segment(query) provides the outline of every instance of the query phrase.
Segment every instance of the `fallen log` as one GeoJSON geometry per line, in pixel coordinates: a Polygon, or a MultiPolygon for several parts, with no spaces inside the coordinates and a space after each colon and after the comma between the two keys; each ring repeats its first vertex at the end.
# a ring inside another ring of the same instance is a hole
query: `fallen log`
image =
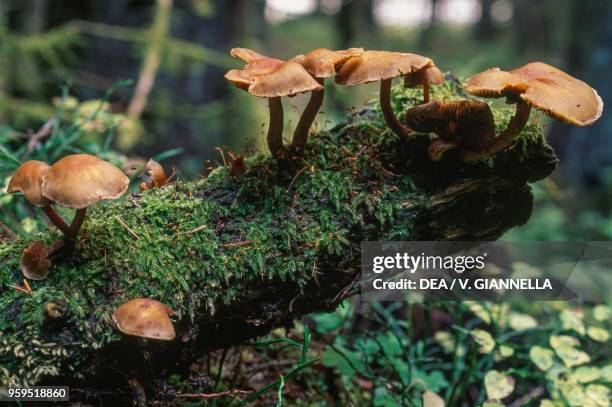
{"type": "MultiPolygon", "coordinates": [[[[183,372],[206,351],[244,342],[313,311],[332,310],[346,294],[359,269],[361,240],[494,240],[512,227],[526,223],[532,211],[532,197],[528,183],[544,178],[556,168],[557,160],[552,149],[545,143],[540,126],[530,121],[512,147],[476,164],[464,164],[451,155],[438,163],[429,161],[426,152],[429,136],[421,135],[411,142],[399,139],[386,126],[378,106],[366,106],[331,129],[312,134],[306,157],[292,168],[279,170],[271,157],[258,156],[245,160],[245,172],[232,177],[228,168],[222,166],[197,182],[178,181],[162,188],[133,194],[121,202],[93,209],[88,216],[73,258],[54,265],[45,281],[31,281],[32,295],[8,287],[23,281],[18,265],[20,252],[30,241],[17,240],[0,247],[0,384],[51,384],[71,386],[72,397],[78,400],[124,401],[135,393],[154,394],[169,373],[183,372]],[[147,341],[122,335],[115,327],[110,316],[119,304],[137,297],[152,297],[174,309],[177,338],[171,342],[147,341]],[[138,382],[138,392],[129,385],[138,382]]],[[[417,91],[396,88],[392,99],[397,110],[421,99],[417,91]]],[[[461,91],[452,81],[434,91],[433,97],[463,98],[461,91]]],[[[497,125],[503,129],[514,111],[503,108],[494,110],[497,125]]],[[[60,235],[51,231],[36,238],[51,242],[60,235]]]]}

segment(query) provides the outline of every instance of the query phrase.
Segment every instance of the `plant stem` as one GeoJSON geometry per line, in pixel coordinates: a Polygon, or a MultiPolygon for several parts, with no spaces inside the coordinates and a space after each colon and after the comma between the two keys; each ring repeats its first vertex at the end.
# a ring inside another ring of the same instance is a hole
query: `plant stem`
{"type": "MultiPolygon", "coordinates": [[[[291,151],[292,155],[299,157],[303,156],[311,126],[315,119],[324,99],[324,89],[320,90],[313,90],[311,93],[311,97],[301,116],[295,129],[291,147],[291,151]]],[[[324,83],[324,78],[315,78],[322,86],[324,83]]]]}
{"type": "Polygon", "coordinates": [[[412,130],[404,126],[399,122],[392,109],[391,104],[391,97],[390,93],[391,89],[392,79],[385,79],[381,80],[380,91],[380,103],[383,114],[388,125],[398,136],[403,137],[408,137],[412,131],[412,130]]]}
{"type": "Polygon", "coordinates": [[[268,128],[267,138],[268,146],[272,155],[279,161],[285,160],[287,157],[287,151],[283,144],[282,136],[283,128],[283,109],[280,97],[268,98],[270,117],[269,130],[268,128]]]}
{"type": "Polygon", "coordinates": [[[41,208],[46,215],[53,224],[65,234],[63,235],[70,236],[70,228],[63,218],[50,206],[46,206],[41,208]]]}

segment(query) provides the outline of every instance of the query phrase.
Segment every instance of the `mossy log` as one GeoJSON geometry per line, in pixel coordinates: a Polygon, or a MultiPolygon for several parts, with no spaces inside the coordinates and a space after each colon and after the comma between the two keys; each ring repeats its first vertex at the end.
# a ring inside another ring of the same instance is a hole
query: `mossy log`
{"type": "MultiPolygon", "coordinates": [[[[123,398],[131,394],[127,381],[137,376],[149,394],[171,372],[184,372],[205,351],[243,342],[313,311],[334,309],[359,271],[360,240],[494,240],[510,228],[527,222],[533,206],[529,182],[544,178],[554,170],[557,161],[553,151],[543,140],[541,128],[531,121],[511,148],[476,164],[464,164],[451,155],[440,162],[428,161],[426,151],[431,135],[418,135],[413,142],[398,139],[385,125],[378,106],[367,106],[331,129],[312,134],[305,157],[292,168],[280,170],[268,155],[246,159],[245,172],[233,178],[223,166],[197,182],[179,181],[160,189],[131,194],[125,201],[98,207],[89,213],[73,258],[54,265],[46,281],[33,281],[31,296],[7,287],[22,282],[17,260],[28,241],[22,239],[0,246],[0,328],[0,382],[4,384],[70,384],[73,396],[82,399],[123,398]],[[110,317],[119,304],[137,297],[153,297],[176,310],[176,340],[162,343],[123,336],[115,327],[110,317]]],[[[398,111],[422,99],[418,91],[393,89],[394,108],[398,111]]],[[[452,81],[434,89],[432,97],[462,98],[461,90],[452,81]]],[[[513,112],[512,108],[494,109],[498,126],[503,129],[513,112]]],[[[51,231],[37,238],[50,242],[59,236],[51,231]]]]}

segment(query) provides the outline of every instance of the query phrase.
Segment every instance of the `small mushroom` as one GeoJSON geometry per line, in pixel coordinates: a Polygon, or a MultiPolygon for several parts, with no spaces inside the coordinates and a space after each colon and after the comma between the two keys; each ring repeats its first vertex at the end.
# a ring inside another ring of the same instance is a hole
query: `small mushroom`
{"type": "Polygon", "coordinates": [[[517,136],[527,123],[532,107],[542,111],[554,118],[578,126],[584,126],[592,124],[601,116],[603,109],[603,103],[597,92],[584,82],[577,79],[550,65],[540,62],[534,62],[510,71],[503,71],[498,68],[493,68],[472,76],[464,84],[466,90],[474,95],[489,98],[506,97],[507,103],[516,103],[516,111],[505,131],[500,134],[491,145],[484,149],[466,154],[463,158],[467,161],[473,161],[502,150],[517,136]]]}
{"type": "Polygon", "coordinates": [[[65,156],[52,165],[42,178],[42,195],[63,207],[76,209],[76,213],[68,231],[67,236],[71,242],[75,241],[86,214],[86,208],[102,200],[114,200],[123,195],[128,190],[129,180],[123,172],[113,165],[93,155],[81,154],[65,156]]]}
{"type": "Polygon", "coordinates": [[[423,132],[435,132],[439,137],[431,143],[428,149],[428,154],[431,160],[439,161],[447,150],[458,149],[464,151],[477,151],[491,144],[495,138],[495,127],[493,115],[488,104],[481,101],[471,100],[464,100],[460,101],[434,101],[413,107],[407,110],[405,118],[407,123],[414,131],[423,132]]]}
{"type": "Polygon", "coordinates": [[[270,114],[270,122],[267,137],[268,145],[273,156],[283,163],[288,159],[288,152],[282,141],[283,121],[283,111],[281,97],[286,96],[293,96],[300,93],[322,89],[321,85],[299,64],[295,62],[289,61],[264,74],[259,71],[255,72],[246,68],[242,71],[232,70],[225,75],[226,79],[241,89],[246,89],[250,94],[268,99],[270,114]]]}
{"type": "Polygon", "coordinates": [[[27,278],[33,280],[43,280],[47,278],[48,270],[51,266],[51,262],[49,258],[49,252],[44,242],[37,240],[26,247],[22,252],[19,264],[22,274],[27,278]]]}
{"type": "Polygon", "coordinates": [[[432,66],[433,63],[431,59],[415,54],[384,51],[365,51],[363,54],[349,58],[340,69],[335,78],[336,83],[347,86],[363,84],[380,80],[380,106],[388,126],[398,135],[408,137],[412,130],[400,124],[392,109],[390,96],[392,80],[399,76],[404,76],[432,66]]]}
{"type": "Polygon", "coordinates": [[[152,159],[148,159],[150,160],[146,163],[145,170],[143,177],[145,181],[140,184],[139,186],[141,190],[145,190],[154,188],[158,188],[162,187],[167,183],[168,179],[162,166],[157,162],[152,159]]]}
{"type": "Polygon", "coordinates": [[[291,147],[292,154],[296,156],[302,156],[304,151],[311,125],[315,119],[324,99],[324,83],[325,78],[335,75],[345,62],[351,57],[360,55],[364,52],[362,48],[352,48],[345,50],[334,51],[324,48],[320,48],[312,51],[305,55],[300,55],[291,60],[300,63],[322,86],[323,88],[312,90],[310,100],[302,114],[295,129],[291,147]]]}
{"type": "Polygon", "coordinates": [[[175,313],[164,304],[156,300],[145,298],[138,298],[129,301],[119,306],[113,315],[113,320],[120,331],[128,335],[137,336],[152,339],[164,340],[168,341],[175,338],[175,332],[173,324],[169,317],[175,313]]]}
{"type": "Polygon", "coordinates": [[[404,76],[404,86],[406,87],[413,88],[419,86],[423,86],[423,103],[428,103],[430,98],[430,85],[441,85],[444,81],[444,74],[437,66],[433,65],[429,67],[404,76]]]}
{"type": "Polygon", "coordinates": [[[11,178],[7,190],[10,193],[21,192],[32,205],[39,207],[48,217],[53,224],[65,234],[67,235],[69,231],[69,227],[65,220],[50,206],[53,202],[42,194],[42,176],[47,173],[50,167],[48,164],[41,161],[32,160],[21,164],[11,178]]]}

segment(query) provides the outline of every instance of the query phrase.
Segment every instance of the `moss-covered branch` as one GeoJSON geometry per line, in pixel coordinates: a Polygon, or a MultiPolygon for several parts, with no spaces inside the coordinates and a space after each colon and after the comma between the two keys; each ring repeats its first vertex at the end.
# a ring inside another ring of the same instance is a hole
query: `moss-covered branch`
{"type": "MultiPolygon", "coordinates": [[[[338,303],[344,288],[357,276],[360,240],[495,239],[505,231],[528,220],[533,200],[527,183],[547,176],[557,164],[553,151],[544,143],[539,127],[530,122],[514,145],[484,162],[468,165],[451,158],[435,163],[426,159],[427,135],[408,146],[387,128],[378,107],[366,107],[330,130],[312,136],[304,160],[290,171],[278,171],[273,158],[258,156],[247,160],[245,173],[232,178],[225,167],[196,182],[181,182],[128,197],[124,202],[94,209],[85,224],[77,253],[71,261],[53,266],[46,281],[32,282],[32,296],[6,288],[21,281],[18,265],[19,252],[29,242],[19,241],[0,247],[0,282],[4,291],[0,296],[0,383],[69,383],[74,389],[95,388],[99,395],[106,389],[120,395],[130,377],[138,373],[147,387],[167,372],[185,368],[205,350],[243,341],[314,310],[331,309],[338,303]],[[115,328],[110,317],[118,304],[136,297],[154,297],[176,310],[177,339],[170,343],[146,343],[122,336],[115,328]]],[[[395,89],[393,95],[397,111],[421,99],[420,93],[395,89]]],[[[435,89],[432,97],[459,98],[453,83],[435,89]]],[[[507,125],[512,109],[495,112],[499,127],[507,125]]],[[[50,232],[41,237],[49,242],[57,236],[50,232]]]]}

